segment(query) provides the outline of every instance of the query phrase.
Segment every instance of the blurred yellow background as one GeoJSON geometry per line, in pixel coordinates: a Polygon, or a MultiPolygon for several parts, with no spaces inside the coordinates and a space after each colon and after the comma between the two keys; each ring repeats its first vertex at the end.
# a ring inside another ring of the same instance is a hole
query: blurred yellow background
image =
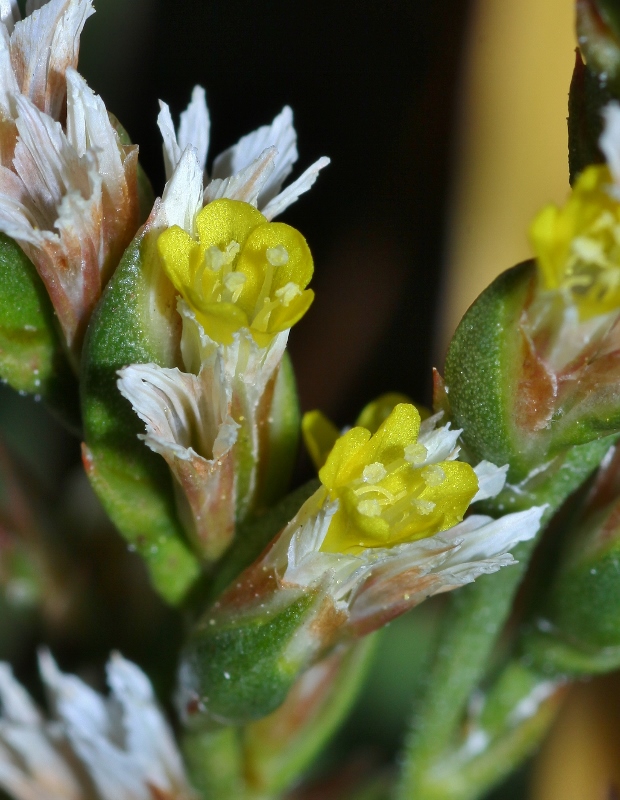
{"type": "Polygon", "coordinates": [[[479,0],[474,11],[469,42],[469,55],[464,64],[459,137],[455,158],[456,176],[452,194],[451,230],[448,238],[445,301],[441,326],[442,354],[456,325],[469,305],[497,274],[531,255],[527,237],[528,226],[535,212],[548,201],[562,202],[568,190],[567,147],[567,113],[568,89],[573,68],[575,41],[573,0],[521,0],[514,2],[479,0]]]}
{"type": "MultiPolygon", "coordinates": [[[[526,234],[532,217],[547,201],[562,202],[568,191],[567,147],[567,94],[574,61],[574,3],[570,0],[524,0],[508,3],[497,0],[479,0],[474,15],[462,82],[459,142],[455,156],[456,178],[452,192],[451,218],[440,342],[439,361],[456,326],[468,306],[498,273],[531,255],[526,234]]],[[[617,675],[574,687],[535,765],[530,800],[610,800],[620,796],[620,681],[617,675]]]]}

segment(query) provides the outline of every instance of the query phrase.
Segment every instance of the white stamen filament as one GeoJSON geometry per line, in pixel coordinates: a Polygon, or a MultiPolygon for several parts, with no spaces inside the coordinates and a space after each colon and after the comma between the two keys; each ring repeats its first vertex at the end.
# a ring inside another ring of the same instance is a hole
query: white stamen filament
{"type": "Polygon", "coordinates": [[[239,272],[230,272],[225,277],[223,282],[226,287],[232,294],[231,302],[235,303],[238,299],[246,280],[246,274],[239,272]]]}

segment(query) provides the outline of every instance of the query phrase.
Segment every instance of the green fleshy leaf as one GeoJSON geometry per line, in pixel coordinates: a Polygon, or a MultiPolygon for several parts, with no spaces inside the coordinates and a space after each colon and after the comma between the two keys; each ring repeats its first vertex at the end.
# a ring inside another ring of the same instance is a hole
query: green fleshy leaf
{"type": "Polygon", "coordinates": [[[46,290],[33,265],[15,242],[0,233],[0,271],[2,275],[2,285],[0,291],[0,378],[19,392],[41,397],[67,426],[78,434],[80,427],[78,389],[76,379],[64,352],[53,308],[46,290]]]}
{"type": "Polygon", "coordinates": [[[620,667],[620,529],[618,523],[619,502],[614,502],[602,511],[598,511],[579,521],[554,578],[536,614],[535,623],[524,638],[523,649],[527,657],[531,659],[547,674],[582,674],[606,672],[620,667]]]}
{"type": "Polygon", "coordinates": [[[230,800],[234,798],[249,800],[245,791],[244,780],[243,757],[239,729],[230,727],[212,730],[187,733],[183,740],[184,759],[192,785],[199,791],[201,797],[210,800],[230,800]]]}
{"type": "MultiPolygon", "coordinates": [[[[517,563],[495,574],[483,577],[472,584],[450,594],[434,662],[430,668],[426,685],[417,705],[417,712],[407,746],[407,753],[403,772],[396,795],[397,800],[408,800],[412,797],[427,800],[453,796],[444,794],[423,793],[435,764],[440,760],[461,728],[463,712],[488,668],[492,649],[510,612],[515,594],[541,533],[535,539],[521,543],[512,550],[517,563]]],[[[541,473],[542,483],[523,491],[509,487],[497,497],[480,504],[482,513],[500,516],[508,511],[518,511],[536,505],[547,504],[542,521],[542,528],[572,492],[578,489],[597,467],[617,437],[608,437],[569,450],[558,469],[547,475],[541,473]]]]}
{"type": "Polygon", "coordinates": [[[498,465],[509,464],[509,483],[516,484],[529,477],[541,483],[548,477],[541,474],[541,466],[548,464],[550,470],[559,469],[562,461],[553,459],[561,457],[573,446],[582,446],[620,431],[620,392],[609,365],[606,380],[591,367],[594,376],[588,385],[585,379],[573,382],[568,390],[557,395],[545,367],[531,353],[521,325],[522,313],[536,287],[536,265],[530,261],[519,265],[501,275],[484,291],[467,312],[456,331],[447,354],[445,374],[448,401],[456,425],[464,430],[462,437],[470,457],[475,461],[486,459],[498,465]],[[550,410],[547,418],[546,403],[550,410]]]}
{"type": "Polygon", "coordinates": [[[171,475],[163,459],[151,451],[137,436],[143,432],[143,425],[127,400],[122,397],[116,385],[118,369],[130,364],[155,362],[161,366],[173,366],[175,349],[174,294],[149,252],[154,243],[149,232],[141,232],[128,248],[91,321],[83,352],[82,402],[85,431],[84,464],[92,483],[109,515],[122,534],[147,562],[154,585],[165,599],[172,603],[180,602],[200,573],[199,563],[187,544],[176,511],[171,475]]]}

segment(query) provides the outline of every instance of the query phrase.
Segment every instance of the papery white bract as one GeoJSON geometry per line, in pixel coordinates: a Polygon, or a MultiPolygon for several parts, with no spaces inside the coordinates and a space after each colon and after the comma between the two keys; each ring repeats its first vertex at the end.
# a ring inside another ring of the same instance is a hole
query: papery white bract
{"type": "Polygon", "coordinates": [[[209,561],[217,559],[227,547],[234,535],[237,479],[234,446],[237,440],[238,424],[231,418],[232,388],[224,373],[225,369],[220,356],[216,355],[212,363],[201,368],[198,375],[162,368],[154,364],[128,366],[119,372],[118,387],[145,424],[147,433],[141,436],[152,450],[162,455],[168,464],[175,479],[179,501],[178,505],[185,527],[201,555],[209,561]]]}
{"type": "Polygon", "coordinates": [[[147,433],[141,436],[152,450],[163,456],[170,468],[180,491],[179,507],[185,526],[202,556],[209,561],[218,558],[234,536],[235,517],[243,518],[251,504],[257,488],[260,443],[259,436],[270,407],[264,400],[268,385],[274,380],[288,339],[288,330],[278,334],[266,348],[260,348],[246,330],[235,333],[232,345],[223,346],[210,339],[183,300],[178,300],[179,311],[184,321],[181,348],[185,371],[163,368],[153,364],[128,366],[119,372],[118,387],[145,424],[147,433]],[[245,449],[240,453],[237,445],[240,437],[245,449]]]}
{"type": "Polygon", "coordinates": [[[45,719],[23,688],[14,678],[8,665],[0,663],[0,698],[2,702],[2,714],[0,718],[0,786],[15,800],[153,800],[160,797],[169,800],[197,800],[187,780],[183,764],[171,731],[156,702],[149,680],[137,666],[117,655],[113,655],[108,665],[108,680],[112,693],[109,699],[104,698],[76,677],[61,673],[49,654],[43,653],[40,659],[41,672],[53,712],[52,719],[45,719]]]}
{"type": "Polygon", "coordinates": [[[244,201],[256,206],[269,221],[281,213],[313,185],[321,169],[329,164],[329,158],[321,157],[289,186],[282,190],[283,183],[290,174],[298,158],[292,111],[287,105],[269,126],[263,126],[240,139],[238,143],[214,158],[211,180],[206,171],[210,124],[204,89],[198,86],[194,89],[190,105],[182,115],[179,130],[175,131],[169,107],[162,101],[158,122],[162,136],[167,180],[172,178],[186,147],[192,146],[204,175],[203,204],[222,198],[244,201]]]}
{"type": "Polygon", "coordinates": [[[25,96],[41,111],[58,121],[63,114],[66,94],[66,83],[65,76],[68,69],[77,67],[81,31],[86,21],[94,12],[91,0],[52,0],[46,1],[29,0],[26,6],[27,17],[22,20],[15,0],[3,0],[0,5],[0,112],[5,119],[14,119],[17,114],[13,99],[19,95],[25,96]]]}

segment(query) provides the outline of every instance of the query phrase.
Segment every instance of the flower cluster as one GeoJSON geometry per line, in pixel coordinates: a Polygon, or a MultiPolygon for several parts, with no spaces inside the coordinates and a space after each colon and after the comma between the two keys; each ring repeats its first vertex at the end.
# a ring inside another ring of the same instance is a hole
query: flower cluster
{"type": "MultiPolygon", "coordinates": [[[[321,485],[265,551],[207,611],[186,648],[181,670],[180,711],[188,721],[199,712],[227,724],[238,724],[271,711],[282,701],[298,674],[342,642],[369,633],[433,595],[456,588],[514,563],[509,551],[517,543],[536,536],[544,509],[535,507],[495,519],[477,513],[463,519],[471,504],[497,495],[504,486],[506,470],[483,461],[474,468],[458,459],[460,430],[451,429],[450,423],[437,428],[441,413],[422,422],[418,410],[411,404],[397,403],[374,432],[362,427],[354,427],[328,445],[330,427],[316,414],[305,423],[306,440],[313,441],[313,430],[319,434],[311,451],[325,453],[326,460],[319,472],[321,485]],[[255,671],[267,685],[282,687],[264,700],[266,705],[248,704],[243,692],[244,672],[234,674],[225,666],[231,658],[227,648],[237,649],[241,644],[255,671]],[[264,626],[282,630],[280,637],[274,631],[272,649],[266,655],[253,640],[264,626]],[[298,619],[293,632],[281,619],[285,617],[298,619]],[[222,673],[228,675],[223,688],[219,686],[222,673]]],[[[367,419],[382,418],[367,408],[367,419]]]]}
{"type": "Polygon", "coordinates": [[[21,21],[16,2],[3,3],[0,20],[0,230],[17,241],[35,265],[49,293],[69,347],[78,354],[86,326],[102,290],[139,225],[137,169],[137,147],[126,144],[100,98],[94,94],[76,70],[81,31],[87,18],[94,13],[91,0],[50,0],[46,3],[29,3],[30,14],[21,21]]]}
{"type": "Polygon", "coordinates": [[[197,86],[188,109],[182,115],[179,130],[175,134],[168,108],[163,103],[159,121],[169,179],[160,205],[156,205],[149,223],[156,237],[155,258],[174,287],[183,330],[180,343],[181,363],[174,369],[151,364],[129,366],[120,371],[119,387],[146,425],[145,443],[165,458],[181,491],[180,510],[190,536],[203,560],[214,561],[229,545],[234,535],[235,519],[242,519],[260,503],[260,492],[273,421],[271,409],[281,391],[280,367],[290,328],[305,314],[313,299],[313,291],[306,288],[313,272],[313,259],[303,236],[290,226],[270,221],[312,185],[320,169],[329,162],[322,158],[286,189],[280,190],[298,156],[290,108],[285,108],[272,123],[241,139],[238,144],[215,159],[212,180],[204,176],[210,123],[203,90],[197,86]]]}
{"type": "Polygon", "coordinates": [[[494,520],[477,514],[463,519],[471,504],[497,495],[504,485],[507,466],[499,468],[485,461],[474,467],[457,459],[460,449],[457,442],[462,431],[451,429],[450,423],[436,429],[441,413],[422,421],[414,405],[398,403],[374,433],[364,427],[354,427],[337,439],[318,475],[322,485],[287,526],[264,561],[275,571],[283,585],[323,584],[338,608],[347,608],[347,625],[367,632],[433,594],[474,580],[480,574],[492,572],[513,561],[508,551],[517,542],[532,538],[538,529],[542,511],[538,507],[494,520]]]}

